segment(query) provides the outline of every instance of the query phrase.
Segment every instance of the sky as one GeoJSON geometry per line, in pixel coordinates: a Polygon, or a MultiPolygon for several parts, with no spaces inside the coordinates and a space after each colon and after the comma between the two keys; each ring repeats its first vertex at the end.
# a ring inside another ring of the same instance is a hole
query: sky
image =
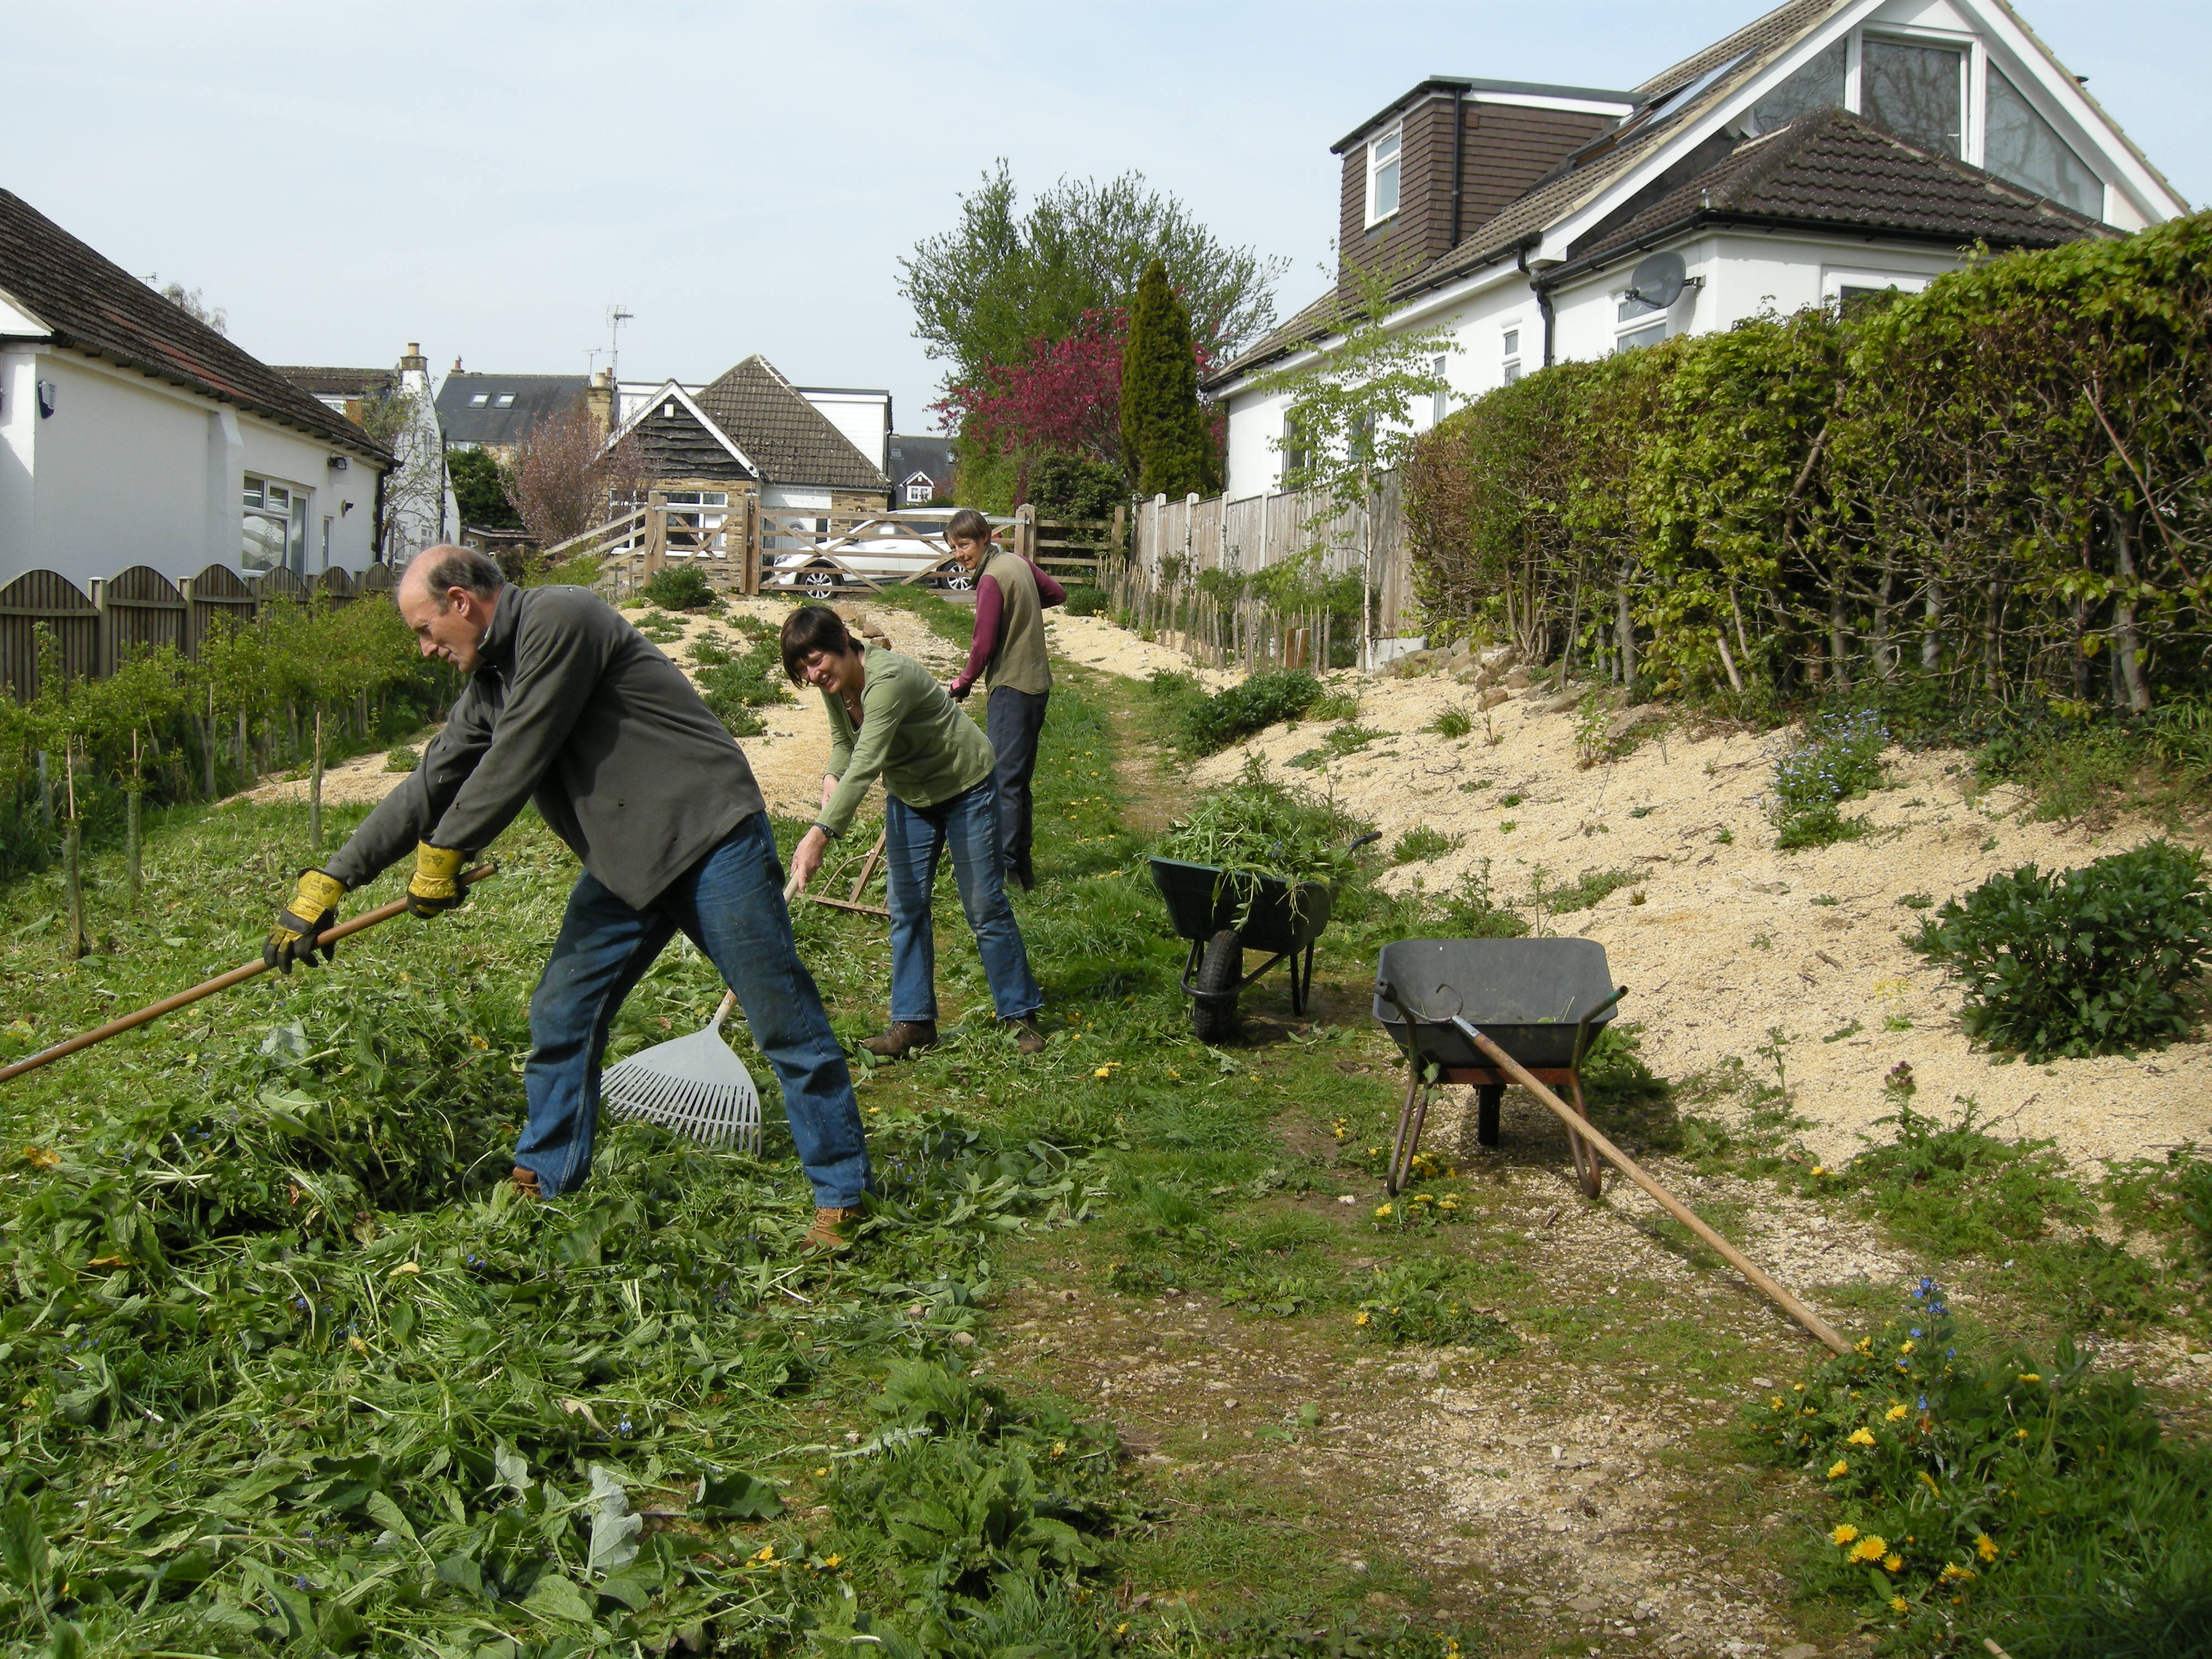
{"type": "MultiPolygon", "coordinates": [[[[350,4],[13,0],[7,7],[12,143],[3,185],[126,269],[200,290],[240,345],[270,363],[387,366],[417,340],[441,376],[457,356],[471,370],[580,374],[605,364],[611,303],[635,314],[619,336],[623,378],[703,380],[758,351],[799,385],[889,387],[900,431],[930,431],[941,366],[927,358],[897,289],[900,255],[956,221],[958,197],[1002,155],[1024,191],[1133,169],[1179,198],[1222,239],[1291,262],[1277,297],[1285,315],[1319,291],[1336,221],[1336,140],[1426,75],[1449,75],[1628,88],[1759,15],[1761,0],[1459,0],[1459,3],[1048,3],[817,0],[709,4],[390,0],[350,4]]],[[[2212,102],[2203,96],[2212,9],[2197,0],[2015,0],[2023,16],[2192,204],[2212,198],[2212,102]]]]}

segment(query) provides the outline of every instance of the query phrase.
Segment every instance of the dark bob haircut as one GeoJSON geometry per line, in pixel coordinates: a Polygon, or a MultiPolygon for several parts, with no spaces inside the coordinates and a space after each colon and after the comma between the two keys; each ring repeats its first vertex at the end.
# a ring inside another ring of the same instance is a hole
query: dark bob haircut
{"type": "Polygon", "coordinates": [[[945,533],[948,543],[957,540],[989,544],[992,533],[988,520],[981,512],[971,507],[957,510],[947,522],[945,533]]]}
{"type": "Polygon", "coordinates": [[[842,618],[833,611],[819,605],[804,605],[793,612],[782,625],[780,639],[781,658],[788,678],[794,684],[802,682],[801,665],[807,657],[818,650],[836,657],[849,654],[857,648],[842,618]]]}

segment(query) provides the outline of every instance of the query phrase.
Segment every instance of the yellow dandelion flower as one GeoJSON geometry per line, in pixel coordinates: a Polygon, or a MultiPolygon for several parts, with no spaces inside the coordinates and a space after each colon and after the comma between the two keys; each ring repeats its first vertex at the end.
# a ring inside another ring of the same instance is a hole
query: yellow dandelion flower
{"type": "Polygon", "coordinates": [[[1901,1420],[1910,1414],[1910,1408],[1902,1403],[1898,1403],[1891,1406],[1885,1414],[1885,1420],[1893,1422],[1901,1420]]]}
{"type": "Polygon", "coordinates": [[[1815,1177],[1825,1176],[1828,1172],[1825,1166],[1816,1165],[1811,1169],[1811,1175],[1815,1177]]]}
{"type": "Polygon", "coordinates": [[[1367,1326],[1370,1322],[1370,1315],[1364,1310],[1358,1314],[1355,1322],[1356,1326],[1363,1328],[1367,1326]]]}
{"type": "Polygon", "coordinates": [[[1985,1563],[1993,1562],[1996,1559],[1999,1553],[1998,1547],[1985,1533],[1978,1534],[1974,1543],[1976,1552],[1985,1563]]]}
{"type": "Polygon", "coordinates": [[[1875,1437],[1867,1428],[1860,1427],[1853,1431],[1847,1438],[1847,1443],[1865,1447],[1873,1447],[1876,1443],[1875,1437]]]}
{"type": "Polygon", "coordinates": [[[1389,1218],[1394,1212],[1395,1206],[1388,1201],[1376,1208],[1373,1214],[1378,1218],[1389,1218]]]}
{"type": "Polygon", "coordinates": [[[1859,1535],[1858,1529],[1851,1524],[1843,1523],[1834,1528],[1831,1534],[1832,1542],[1839,1547],[1850,1545],[1859,1535]]]}
{"type": "Polygon", "coordinates": [[[1901,1345],[1899,1352],[1904,1354],[1909,1354],[1915,1351],[1916,1345],[1914,1341],[1908,1340],[1901,1345]]]}
{"type": "Polygon", "coordinates": [[[826,1477],[830,1472],[826,1466],[814,1468],[812,1474],[813,1477],[817,1479],[826,1477]]]}
{"type": "Polygon", "coordinates": [[[1839,1459],[1828,1469],[1826,1478],[1830,1480],[1834,1480],[1841,1478],[1849,1473],[1849,1466],[1846,1461],[1839,1459]]]}
{"type": "Polygon", "coordinates": [[[1943,1569],[1941,1577],[1945,1582],[1960,1582],[1975,1578],[1978,1575],[1972,1569],[1958,1564],[1947,1564],[1943,1569]]]}
{"type": "Polygon", "coordinates": [[[1863,1562],[1878,1560],[1887,1552],[1887,1541],[1878,1535],[1870,1535],[1861,1538],[1846,1559],[1852,1562],[1863,1562]]]}
{"type": "MultiPolygon", "coordinates": [[[[1856,1346],[1855,1352],[1863,1354],[1871,1354],[1871,1337],[1863,1337],[1856,1346]]],[[[1802,1388],[1802,1383],[1796,1387],[1802,1388]]]]}
{"type": "Polygon", "coordinates": [[[1054,1458],[1059,1458],[1066,1454],[1067,1448],[1066,1441],[1055,1441],[1051,1449],[1051,1455],[1054,1458]]]}
{"type": "Polygon", "coordinates": [[[775,1559],[773,1545],[764,1546],[750,1559],[756,1563],[770,1563],[775,1559]]]}
{"type": "Polygon", "coordinates": [[[1101,1066],[1095,1070],[1093,1075],[1096,1079],[1107,1079],[1110,1078],[1111,1073],[1109,1067],[1105,1066],[1101,1066]]]}
{"type": "Polygon", "coordinates": [[[1889,1606],[1893,1612],[1901,1616],[1909,1612],[1909,1604],[1902,1595],[1893,1595],[1889,1601],[1889,1606]]]}
{"type": "Polygon", "coordinates": [[[2041,1380],[2039,1373],[2032,1372],[2020,1373],[2017,1381],[2027,1384],[2039,1384],[2041,1380]]]}
{"type": "Polygon", "coordinates": [[[842,1563],[842,1553],[834,1553],[824,1559],[823,1566],[829,1569],[836,1569],[842,1563]]]}
{"type": "Polygon", "coordinates": [[[2029,1431],[2023,1426],[2015,1430],[2014,1438],[2024,1440],[2029,1437],[2029,1431]]]}
{"type": "Polygon", "coordinates": [[[1893,1574],[1899,1572],[1902,1569],[1904,1563],[1902,1556],[1895,1553],[1892,1553],[1884,1557],[1882,1563],[1884,1570],[1893,1574]]]}
{"type": "Polygon", "coordinates": [[[1778,1413],[1784,1409],[1784,1403],[1780,1396],[1771,1396],[1770,1406],[1771,1411],[1778,1413]]]}

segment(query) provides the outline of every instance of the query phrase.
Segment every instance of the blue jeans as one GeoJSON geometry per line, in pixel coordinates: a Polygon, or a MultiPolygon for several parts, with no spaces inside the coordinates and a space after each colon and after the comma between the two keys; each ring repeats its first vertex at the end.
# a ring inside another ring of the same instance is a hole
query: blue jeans
{"type": "Polygon", "coordinates": [[[530,1004],[532,1049],[524,1073],[529,1117],[516,1147],[515,1163],[537,1173],[544,1196],[556,1197],[579,1186],[589,1171],[598,1115],[599,1066],[614,1014],[635,985],[679,928],[713,962],[738,1000],[756,1043],[768,1058],[781,1085],[787,1124],[820,1206],[856,1206],[871,1184],[870,1164],[848,1066],[813,981],[796,954],[787,908],[781,897],[782,873],[767,814],[750,815],[644,910],[633,908],[586,872],[574,886],[555,947],[530,1004]]]}
{"type": "Polygon", "coordinates": [[[1042,994],[1030,969],[1022,937],[1005,889],[994,780],[988,778],[961,794],[927,809],[913,808],[894,796],[887,799],[885,862],[893,957],[890,1018],[895,1021],[934,1021],[937,1017],[931,893],[940,858],[949,844],[962,906],[975,935],[1000,1018],[1032,1016],[1042,1006],[1042,994]]]}

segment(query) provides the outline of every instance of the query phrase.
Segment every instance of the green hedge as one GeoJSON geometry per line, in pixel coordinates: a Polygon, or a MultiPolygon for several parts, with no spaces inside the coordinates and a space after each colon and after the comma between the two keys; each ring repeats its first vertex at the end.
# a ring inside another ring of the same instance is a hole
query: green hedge
{"type": "Polygon", "coordinates": [[[1913,295],[1847,319],[1821,310],[1770,317],[1595,362],[1562,364],[1492,392],[1423,437],[1407,475],[1407,520],[1419,592],[1440,623],[1475,624],[1524,651],[1656,690],[1722,690],[1749,698],[1932,679],[1951,697],[2145,711],[2160,701],[2202,694],[2212,678],[2212,216],[2196,216],[2139,234],[1978,260],[1913,295]]]}

